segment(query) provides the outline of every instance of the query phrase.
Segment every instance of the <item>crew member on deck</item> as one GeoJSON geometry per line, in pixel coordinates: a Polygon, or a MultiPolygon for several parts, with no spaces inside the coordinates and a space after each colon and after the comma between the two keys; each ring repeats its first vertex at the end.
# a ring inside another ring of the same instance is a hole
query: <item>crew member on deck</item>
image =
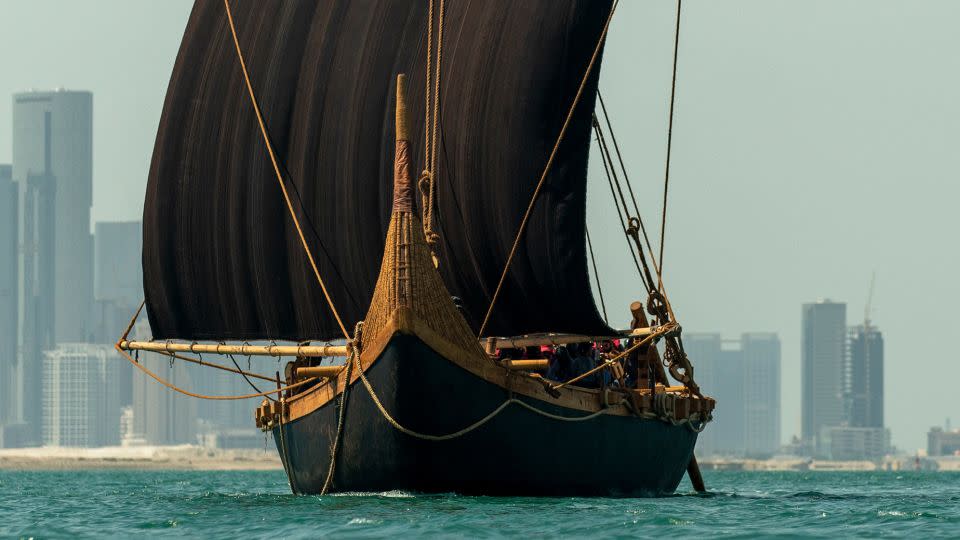
{"type": "MultiPolygon", "coordinates": [[[[573,373],[574,377],[587,373],[597,365],[592,343],[584,342],[575,345],[571,345],[571,349],[576,351],[577,354],[573,362],[573,373]]],[[[599,380],[595,374],[591,374],[577,382],[576,385],[589,388],[594,388],[599,387],[599,380]]]]}
{"type": "Polygon", "coordinates": [[[573,377],[573,372],[572,368],[573,360],[568,350],[568,346],[559,346],[550,358],[549,368],[546,375],[546,379],[562,382],[567,380],[573,377]]]}

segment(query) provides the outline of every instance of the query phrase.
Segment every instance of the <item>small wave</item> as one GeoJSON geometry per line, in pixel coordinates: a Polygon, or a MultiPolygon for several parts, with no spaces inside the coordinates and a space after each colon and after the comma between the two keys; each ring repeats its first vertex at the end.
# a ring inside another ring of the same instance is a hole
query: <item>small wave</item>
{"type": "Polygon", "coordinates": [[[352,518],[346,525],[374,525],[382,523],[382,521],[368,518],[352,518]]]}
{"type": "Polygon", "coordinates": [[[817,491],[802,491],[797,493],[786,494],[785,497],[792,498],[797,498],[834,501],[846,501],[871,499],[874,497],[861,494],[840,494],[828,493],[817,491]]]}
{"type": "Polygon", "coordinates": [[[391,491],[377,492],[342,492],[328,494],[333,497],[370,497],[393,498],[414,498],[420,496],[417,494],[400,490],[389,490],[391,491]]]}

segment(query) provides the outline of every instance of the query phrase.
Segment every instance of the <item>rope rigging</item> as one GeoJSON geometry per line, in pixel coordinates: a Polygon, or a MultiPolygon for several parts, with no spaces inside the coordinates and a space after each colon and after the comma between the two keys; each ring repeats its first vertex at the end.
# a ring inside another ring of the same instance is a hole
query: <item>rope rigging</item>
{"type": "Polygon", "coordinates": [[[598,89],[598,99],[601,106],[601,111],[617,157],[624,180],[630,195],[635,214],[639,222],[639,226],[651,257],[651,261],[655,270],[659,275],[659,270],[657,261],[654,257],[654,251],[651,245],[639,208],[638,201],[636,196],[621,154],[618,142],[605,106],[605,102],[602,95],[598,89]]]}
{"type": "Polygon", "coordinates": [[[349,339],[349,335],[316,264],[312,251],[306,239],[279,166],[278,161],[269,137],[260,107],[256,98],[242,52],[230,6],[229,0],[223,0],[231,34],[250,100],[254,110],[266,148],[268,152],[275,175],[282,192],[284,200],[314,274],[321,288],[327,303],[344,337],[349,339]]]}
{"type": "Polygon", "coordinates": [[[548,176],[577,106],[582,96],[584,89],[605,41],[612,19],[617,7],[619,0],[614,0],[607,18],[584,74],[549,157],[522,219],[496,288],[492,297],[478,334],[482,337],[487,326],[503,285],[536,202],[548,176]]]}
{"type": "Polygon", "coordinates": [[[605,302],[598,272],[591,239],[588,228],[586,231],[586,238],[593,270],[597,285],[598,292],[600,299],[605,322],[609,323],[605,302]]]}
{"type": "Polygon", "coordinates": [[[671,160],[672,140],[677,70],[682,1],[683,0],[677,0],[677,7],[672,77],[667,143],[662,214],[661,227],[660,250],[659,258],[661,270],[663,266],[665,231],[666,224],[667,210],[669,179],[671,160]]]}
{"type": "Polygon", "coordinates": [[[435,268],[439,264],[435,251],[439,238],[433,227],[433,218],[435,205],[437,158],[437,143],[440,107],[440,90],[443,36],[445,10],[445,0],[439,0],[439,15],[437,23],[437,43],[435,60],[433,53],[434,0],[430,0],[428,9],[427,48],[425,89],[424,158],[424,169],[417,184],[421,192],[422,219],[425,238],[430,249],[435,268]]]}
{"type": "Polygon", "coordinates": [[[624,227],[624,232],[628,240],[628,245],[632,239],[635,245],[630,247],[631,254],[635,253],[635,264],[639,260],[638,269],[648,295],[657,290],[657,286],[652,277],[642,246],[639,241],[637,233],[638,228],[637,224],[641,222],[639,216],[631,216],[628,207],[620,182],[602,130],[595,114],[593,120],[593,126],[597,136],[605,171],[611,186],[616,186],[616,193],[619,194],[618,213],[622,208],[621,223],[624,227]]]}
{"type": "MultiPolygon", "coordinates": [[[[628,227],[624,215],[625,212],[621,210],[620,202],[616,194],[611,173],[605,155],[601,151],[601,159],[610,190],[612,199],[617,210],[617,215],[620,220],[622,229],[624,233],[624,238],[627,244],[627,250],[630,254],[633,260],[642,284],[649,295],[650,290],[646,280],[644,278],[640,264],[633,246],[631,245],[628,233],[628,227]]],[[[596,123],[593,128],[596,130],[596,123]]]]}
{"type": "MultiPolygon", "coordinates": [[[[668,298],[662,275],[662,271],[672,145],[672,136],[676,91],[676,80],[682,0],[678,0],[677,7],[667,146],[659,257],[655,254],[639,211],[639,206],[622,157],[602,95],[598,92],[601,113],[604,117],[631,200],[636,216],[631,216],[628,206],[611,153],[596,113],[593,118],[593,125],[601,152],[601,156],[611,193],[633,257],[648,294],[647,309],[660,325],[675,324],[676,318],[668,298]],[[656,276],[655,282],[646,260],[644,243],[656,276]]],[[[688,387],[693,394],[701,395],[698,387],[693,378],[693,368],[684,350],[678,326],[678,331],[667,337],[663,361],[673,377],[688,387]]]]}

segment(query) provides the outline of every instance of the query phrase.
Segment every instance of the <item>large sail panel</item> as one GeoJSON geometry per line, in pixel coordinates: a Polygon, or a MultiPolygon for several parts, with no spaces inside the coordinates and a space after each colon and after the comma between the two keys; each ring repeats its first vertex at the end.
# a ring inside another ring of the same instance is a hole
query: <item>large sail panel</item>
{"type": "MultiPolygon", "coordinates": [[[[193,8],[169,85],[151,167],[144,212],[144,285],[154,339],[328,339],[341,336],[293,228],[246,92],[221,0],[199,0],[193,8]]],[[[364,317],[376,282],[392,200],[393,116],[392,87],[396,72],[409,73],[414,164],[423,168],[423,104],[427,17],[425,1],[373,0],[242,2],[231,2],[250,77],[320,271],[348,328],[364,317]]],[[[490,0],[482,2],[447,0],[444,27],[437,205],[440,271],[451,293],[461,299],[468,322],[479,329],[520,222],[609,14],[609,0],[490,0]]],[[[596,311],[590,289],[584,243],[586,168],[599,63],[595,67],[524,236],[486,333],[497,336],[554,330],[598,334],[609,331],[596,311]]]]}

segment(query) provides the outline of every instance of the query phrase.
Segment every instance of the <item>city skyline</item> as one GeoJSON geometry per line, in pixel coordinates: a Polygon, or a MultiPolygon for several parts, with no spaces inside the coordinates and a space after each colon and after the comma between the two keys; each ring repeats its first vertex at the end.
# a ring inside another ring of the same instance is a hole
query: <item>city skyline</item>
{"type": "MultiPolygon", "coordinates": [[[[797,305],[823,295],[847,301],[853,310],[865,298],[870,271],[878,271],[876,320],[881,327],[894,316],[890,306],[914,305],[931,314],[930,335],[949,335],[949,311],[939,300],[958,292],[949,274],[957,259],[942,249],[956,225],[948,202],[956,198],[950,172],[960,169],[949,127],[959,121],[960,109],[949,97],[960,87],[954,70],[931,69],[930,51],[949,51],[958,38],[947,23],[957,18],[957,5],[934,1],[907,13],[888,3],[866,11],[856,2],[829,8],[833,24],[817,25],[825,6],[803,9],[778,3],[746,2],[741,12],[706,3],[687,5],[679,65],[674,169],[671,181],[671,224],[667,232],[665,276],[685,328],[735,336],[745,329],[779,332],[783,346],[783,392],[783,434],[800,433],[800,323],[797,305]],[[910,282],[915,268],[927,268],[927,277],[908,292],[891,284],[910,282]],[[901,260],[884,247],[890,242],[911,246],[911,260],[901,260]],[[923,33],[902,22],[924,16],[923,33]],[[739,261],[744,264],[703,266],[702,261],[739,261]],[[843,30],[851,25],[864,29],[856,38],[843,30]]],[[[102,10],[108,17],[95,16],[83,7],[43,1],[9,6],[0,39],[10,51],[28,41],[34,49],[29,58],[16,55],[0,80],[0,97],[31,88],[85,88],[95,93],[93,222],[137,220],[163,95],[191,2],[111,2],[102,10]],[[66,41],[32,39],[51,31],[66,41]]],[[[633,175],[645,182],[644,216],[657,218],[662,194],[651,188],[661,176],[664,127],[672,26],[669,6],[624,4],[613,25],[600,79],[607,105],[619,114],[612,119],[633,175]]],[[[617,257],[623,243],[601,239],[605,231],[616,230],[606,206],[596,206],[589,216],[605,294],[627,302],[638,294],[620,269],[632,264],[617,257]]],[[[944,377],[959,378],[960,369],[930,343],[915,343],[908,332],[886,334],[887,382],[916,377],[916,358],[931,358],[944,377]]],[[[942,421],[933,417],[917,423],[908,394],[888,392],[888,419],[897,445],[906,450],[924,447],[927,427],[942,421]]],[[[10,163],[11,102],[0,98],[0,162],[10,163]]],[[[928,406],[933,410],[957,408],[954,396],[934,395],[928,406]]],[[[587,204],[607,200],[593,190],[587,204]]]]}

